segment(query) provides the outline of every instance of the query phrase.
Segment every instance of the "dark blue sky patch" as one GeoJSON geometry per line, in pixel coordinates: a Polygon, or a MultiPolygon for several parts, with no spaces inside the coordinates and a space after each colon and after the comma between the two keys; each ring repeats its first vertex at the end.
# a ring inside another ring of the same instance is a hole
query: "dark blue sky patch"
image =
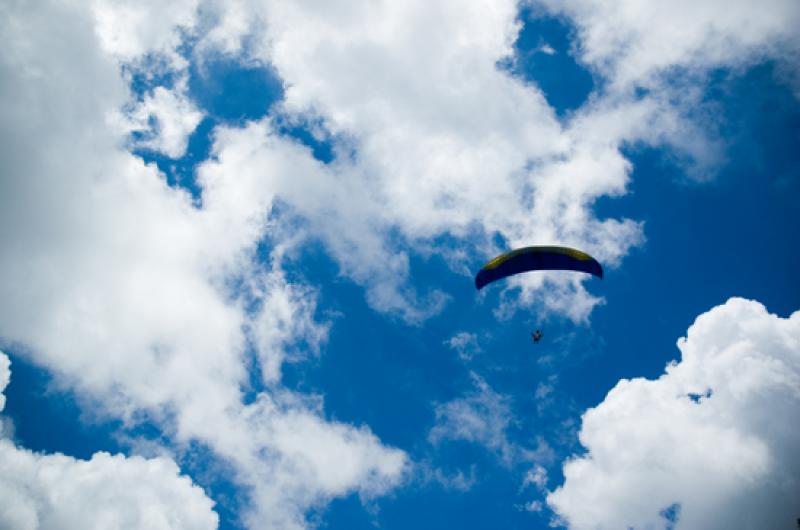
{"type": "MultiPolygon", "coordinates": [[[[366,305],[363,288],[338,276],[338,267],[324,254],[315,252],[304,257],[303,262],[306,277],[313,278],[323,286],[320,294],[318,314],[333,314],[334,323],[329,336],[329,341],[318,361],[284,365],[283,382],[290,388],[305,392],[319,392],[325,395],[326,413],[336,420],[368,425],[386,443],[409,447],[425,436],[426,425],[432,418],[432,410],[426,396],[442,394],[436,387],[447,382],[447,378],[438,381],[419,375],[450,361],[445,357],[435,354],[436,344],[432,346],[423,344],[418,334],[397,320],[384,318],[366,305]]],[[[441,371],[451,371],[441,367],[441,371]]]]}
{"type": "Polygon", "coordinates": [[[313,122],[303,121],[276,120],[276,129],[279,134],[288,136],[308,147],[311,151],[315,159],[323,163],[327,164],[333,161],[335,156],[334,140],[325,132],[324,125],[321,121],[313,122]],[[319,131],[323,134],[314,134],[315,130],[319,131]]]}
{"type": "MultiPolygon", "coordinates": [[[[303,392],[317,392],[325,395],[326,413],[337,420],[369,425],[384,442],[411,450],[419,440],[424,440],[433,420],[433,407],[430,399],[443,402],[459,397],[463,391],[473,388],[467,371],[454,352],[444,343],[452,337],[452,318],[435,318],[422,328],[410,327],[398,320],[375,313],[365,302],[364,289],[339,275],[338,266],[327,254],[321,244],[310,244],[294,270],[306,282],[320,286],[318,316],[331,315],[332,325],[328,343],[319,359],[284,366],[283,381],[288,387],[303,392]]],[[[448,284],[436,283],[435,287],[451,292],[472,293],[471,279],[452,274],[444,264],[432,261],[428,270],[417,263],[412,264],[417,285],[422,285],[434,279],[448,278],[448,284]]]]}
{"type": "Polygon", "coordinates": [[[703,399],[706,399],[711,397],[713,393],[711,389],[707,389],[707,390],[701,393],[691,393],[687,394],[687,395],[691,401],[697,404],[701,403],[703,399]]]}
{"type": "Polygon", "coordinates": [[[673,530],[678,522],[680,517],[681,507],[681,503],[673,503],[673,504],[664,509],[660,513],[661,517],[666,520],[667,524],[665,530],[673,530]]]}
{"type": "Polygon", "coordinates": [[[201,206],[202,196],[202,190],[197,182],[195,172],[198,165],[208,159],[213,142],[212,135],[216,123],[213,119],[205,117],[189,137],[187,149],[183,157],[176,159],[171,158],[161,153],[148,149],[137,148],[133,150],[133,154],[140,157],[146,163],[155,163],[160,171],[165,175],[168,185],[188,191],[191,195],[196,206],[201,206]]]}
{"type": "Polygon", "coordinates": [[[797,149],[800,144],[800,106],[791,88],[780,82],[775,63],[764,63],[750,70],[743,75],[727,72],[718,72],[712,79],[707,99],[717,104],[721,108],[722,114],[720,133],[727,141],[731,170],[740,173],[748,172],[757,174],[779,188],[790,188],[800,177],[800,167],[797,163],[797,149]]]}
{"type": "Polygon", "coordinates": [[[267,115],[273,105],[284,97],[283,82],[269,66],[243,66],[239,59],[221,56],[208,59],[200,65],[193,63],[190,68],[189,87],[189,94],[199,107],[214,118],[225,124],[240,124],[250,120],[257,120],[267,115]]]}
{"type": "Polygon", "coordinates": [[[50,454],[58,452],[81,459],[90,459],[96,451],[106,451],[113,454],[123,452],[123,448],[115,440],[114,434],[121,426],[120,421],[102,421],[90,418],[83,413],[76,397],[70,392],[58,389],[49,373],[26,360],[9,348],[4,350],[11,360],[11,380],[4,392],[7,398],[3,414],[13,420],[15,432],[14,438],[21,446],[34,451],[50,454]]]}
{"type": "Polygon", "coordinates": [[[244,354],[244,362],[247,372],[247,380],[239,387],[242,394],[242,402],[246,405],[251,405],[257,400],[259,393],[263,392],[266,388],[263,381],[263,374],[257,356],[254,345],[248,345],[244,354]]]}
{"type": "Polygon", "coordinates": [[[518,18],[523,24],[514,46],[515,52],[513,59],[500,65],[513,75],[535,84],[541,89],[550,105],[562,116],[578,108],[585,102],[596,85],[590,72],[575,60],[571,48],[575,30],[565,19],[547,16],[526,8],[521,10],[518,18]]]}
{"type": "Polygon", "coordinates": [[[529,492],[521,493],[519,489],[521,477],[511,476],[506,469],[498,467],[475,473],[478,479],[471,489],[465,492],[444,488],[436,482],[421,483],[417,481],[404,488],[398,489],[392,496],[380,499],[379,507],[373,514],[365,513],[356,496],[334,500],[324,514],[325,527],[330,528],[346,528],[350,530],[367,530],[376,528],[399,529],[440,530],[444,528],[499,528],[515,530],[529,530],[533,528],[548,528],[549,513],[528,513],[519,507],[534,496],[529,492]]]}

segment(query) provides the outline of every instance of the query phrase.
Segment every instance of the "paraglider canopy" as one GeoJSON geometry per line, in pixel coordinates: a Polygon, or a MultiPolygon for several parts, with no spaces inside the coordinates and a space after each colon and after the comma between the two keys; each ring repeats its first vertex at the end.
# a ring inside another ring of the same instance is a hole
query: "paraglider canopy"
{"type": "Polygon", "coordinates": [[[541,270],[569,270],[589,273],[602,279],[603,275],[603,270],[599,262],[588,254],[579,250],[567,247],[553,246],[530,246],[504,253],[496,257],[484,265],[475,278],[475,285],[479,290],[486,285],[500,279],[523,272],[541,270]]]}

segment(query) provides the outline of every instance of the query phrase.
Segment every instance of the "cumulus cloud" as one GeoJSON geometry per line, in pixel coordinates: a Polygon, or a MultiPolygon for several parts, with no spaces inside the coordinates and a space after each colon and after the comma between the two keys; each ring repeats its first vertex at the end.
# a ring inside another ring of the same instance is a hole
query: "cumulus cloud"
{"type": "Polygon", "coordinates": [[[549,495],[546,501],[566,525],[573,529],[660,528],[778,528],[794,525],[800,489],[800,466],[797,456],[800,434],[793,419],[800,404],[800,311],[785,319],[769,313],[759,302],[736,298],[701,315],[678,342],[682,360],[667,365],[664,375],[655,380],[637,379],[620,381],[601,404],[585,413],[579,437],[588,454],[570,459],[564,465],[565,483],[549,495]]]}
{"type": "Polygon", "coordinates": [[[59,454],[43,455],[15,447],[9,440],[0,439],[0,527],[17,530],[63,530],[91,528],[142,529],[215,529],[218,524],[218,516],[212,509],[213,503],[189,478],[180,476],[178,468],[173,461],[162,457],[147,460],[143,458],[97,453],[89,460],[79,460],[59,454]]]}
{"type": "MultiPolygon", "coordinates": [[[[15,530],[65,530],[89,528],[142,529],[166,530],[171,529],[212,529],[218,526],[218,516],[213,510],[213,502],[187,477],[181,475],[174,461],[163,457],[148,459],[98,452],[89,460],[79,460],[60,454],[39,454],[15,446],[0,429],[0,527],[15,530]]],[[[2,393],[10,378],[10,360],[0,351],[0,413],[3,409],[5,397],[2,393]]]]}

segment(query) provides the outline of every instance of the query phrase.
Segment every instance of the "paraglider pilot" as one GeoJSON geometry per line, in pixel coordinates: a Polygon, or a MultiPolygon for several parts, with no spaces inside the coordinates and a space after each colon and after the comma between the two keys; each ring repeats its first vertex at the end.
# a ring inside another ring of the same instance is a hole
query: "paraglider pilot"
{"type": "Polygon", "coordinates": [[[543,335],[541,331],[538,328],[536,331],[531,333],[531,336],[534,343],[538,343],[541,339],[543,335]]]}

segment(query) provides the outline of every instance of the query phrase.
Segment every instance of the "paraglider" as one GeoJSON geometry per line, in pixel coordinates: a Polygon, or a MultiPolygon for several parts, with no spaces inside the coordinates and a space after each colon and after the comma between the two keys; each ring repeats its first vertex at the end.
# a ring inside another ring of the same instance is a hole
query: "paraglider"
{"type": "Polygon", "coordinates": [[[537,345],[543,336],[543,332],[542,334],[541,330],[537,329],[536,331],[531,333],[532,340],[537,345]]]}
{"type": "Polygon", "coordinates": [[[475,286],[479,290],[490,283],[523,272],[542,270],[568,270],[588,273],[603,279],[603,267],[589,254],[573,248],[556,246],[530,246],[504,253],[494,258],[483,266],[475,278],[475,286]]]}

